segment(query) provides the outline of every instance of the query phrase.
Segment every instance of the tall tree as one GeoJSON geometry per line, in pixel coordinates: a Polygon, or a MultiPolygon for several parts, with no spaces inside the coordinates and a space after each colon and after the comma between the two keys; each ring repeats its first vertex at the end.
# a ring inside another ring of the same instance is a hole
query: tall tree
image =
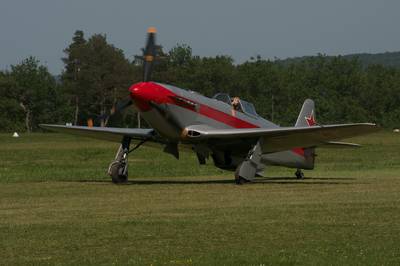
{"type": "Polygon", "coordinates": [[[82,31],[76,31],[71,45],[65,51],[67,57],[63,59],[65,66],[63,77],[66,87],[70,88],[71,95],[75,100],[75,124],[79,124],[79,116],[82,122],[89,118],[93,118],[100,117],[100,126],[106,126],[108,121],[106,114],[110,111],[119,99],[126,97],[128,88],[134,78],[132,67],[121,50],[108,43],[105,35],[97,34],[93,35],[86,42],[82,31]]]}
{"type": "Polygon", "coordinates": [[[74,106],[74,125],[78,124],[79,113],[80,109],[80,100],[84,95],[85,83],[79,78],[81,77],[80,73],[82,65],[85,60],[86,52],[86,40],[84,37],[84,32],[80,30],[76,30],[72,39],[72,42],[64,51],[67,57],[61,58],[65,65],[65,69],[62,75],[63,84],[66,92],[69,96],[69,100],[74,106]]]}
{"type": "Polygon", "coordinates": [[[88,85],[88,89],[87,93],[90,98],[85,106],[91,115],[101,117],[100,122],[101,126],[106,126],[108,121],[106,115],[115,105],[119,99],[124,98],[128,95],[127,90],[130,84],[132,83],[133,75],[131,66],[121,50],[108,43],[105,35],[95,34],[87,41],[87,57],[84,62],[85,66],[82,70],[82,75],[85,75],[85,80],[88,85]]]}
{"type": "Polygon", "coordinates": [[[24,118],[24,114],[21,108],[17,99],[16,85],[15,81],[9,72],[0,72],[0,131],[19,131],[24,129],[25,127],[23,122],[24,118]]]}
{"type": "Polygon", "coordinates": [[[53,121],[58,120],[52,114],[56,108],[58,95],[57,86],[53,76],[48,71],[46,67],[39,65],[39,61],[35,57],[30,57],[19,63],[21,64],[11,66],[11,77],[16,84],[12,87],[13,91],[12,95],[23,111],[25,116],[25,127],[27,132],[31,132],[35,128],[36,128],[39,122],[53,121]]]}

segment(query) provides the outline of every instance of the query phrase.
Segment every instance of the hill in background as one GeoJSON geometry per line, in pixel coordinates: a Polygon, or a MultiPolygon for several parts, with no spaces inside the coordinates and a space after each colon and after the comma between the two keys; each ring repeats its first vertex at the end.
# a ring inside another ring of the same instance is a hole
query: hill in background
{"type": "MultiPolygon", "coordinates": [[[[357,58],[364,67],[375,64],[379,64],[384,66],[391,67],[400,68],[400,52],[387,52],[383,53],[371,54],[366,53],[352,54],[341,56],[344,58],[349,59],[353,59],[357,58]]],[[[283,63],[281,64],[287,65],[300,62],[305,59],[314,57],[316,56],[304,56],[302,57],[297,57],[284,59],[282,60],[278,59],[277,61],[283,63]]],[[[327,56],[328,58],[334,56],[327,56]]]]}

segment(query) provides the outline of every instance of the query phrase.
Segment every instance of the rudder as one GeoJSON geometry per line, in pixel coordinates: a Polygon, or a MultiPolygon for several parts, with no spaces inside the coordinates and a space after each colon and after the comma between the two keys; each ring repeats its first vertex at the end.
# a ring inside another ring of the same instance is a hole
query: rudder
{"type": "Polygon", "coordinates": [[[295,127],[307,127],[316,125],[315,114],[315,106],[314,101],[310,99],[306,99],[303,104],[302,108],[296,122],[295,127]]]}
{"type": "MultiPolygon", "coordinates": [[[[306,99],[303,104],[302,108],[296,122],[295,127],[308,127],[317,125],[315,118],[315,105],[314,101],[310,99],[306,99]]],[[[304,153],[304,169],[313,169],[314,167],[315,152],[315,148],[308,148],[302,147],[302,149],[304,153]]]]}

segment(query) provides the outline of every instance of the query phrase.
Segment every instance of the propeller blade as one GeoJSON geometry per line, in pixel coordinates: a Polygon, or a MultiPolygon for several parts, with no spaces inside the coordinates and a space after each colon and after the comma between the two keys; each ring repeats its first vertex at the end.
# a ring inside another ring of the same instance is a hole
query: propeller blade
{"type": "Polygon", "coordinates": [[[143,71],[144,75],[143,80],[145,82],[150,81],[151,77],[152,70],[154,62],[155,59],[157,55],[156,54],[156,30],[154,27],[150,27],[147,32],[147,40],[143,55],[143,71]]]}
{"type": "Polygon", "coordinates": [[[133,104],[132,100],[130,99],[125,99],[125,100],[117,102],[114,106],[111,111],[111,115],[114,115],[112,114],[116,113],[123,111],[126,108],[133,104]]]}
{"type": "Polygon", "coordinates": [[[126,99],[121,101],[120,101],[115,104],[110,111],[110,113],[108,114],[104,114],[100,116],[98,116],[96,120],[101,121],[105,121],[105,124],[107,124],[108,120],[114,115],[121,112],[128,107],[133,104],[132,100],[130,99],[126,99]]]}

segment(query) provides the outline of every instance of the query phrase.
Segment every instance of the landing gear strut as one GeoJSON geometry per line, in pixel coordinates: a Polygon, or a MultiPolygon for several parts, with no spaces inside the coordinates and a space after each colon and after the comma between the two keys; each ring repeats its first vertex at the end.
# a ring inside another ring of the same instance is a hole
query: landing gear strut
{"type": "Polygon", "coordinates": [[[304,173],[300,170],[302,169],[297,169],[297,171],[295,173],[297,179],[304,179],[304,173]]]}
{"type": "Polygon", "coordinates": [[[131,139],[128,137],[124,137],[120,146],[117,152],[115,159],[110,165],[108,171],[109,175],[111,176],[113,184],[114,183],[123,183],[127,182],[128,178],[128,159],[129,147],[131,139]]]}

